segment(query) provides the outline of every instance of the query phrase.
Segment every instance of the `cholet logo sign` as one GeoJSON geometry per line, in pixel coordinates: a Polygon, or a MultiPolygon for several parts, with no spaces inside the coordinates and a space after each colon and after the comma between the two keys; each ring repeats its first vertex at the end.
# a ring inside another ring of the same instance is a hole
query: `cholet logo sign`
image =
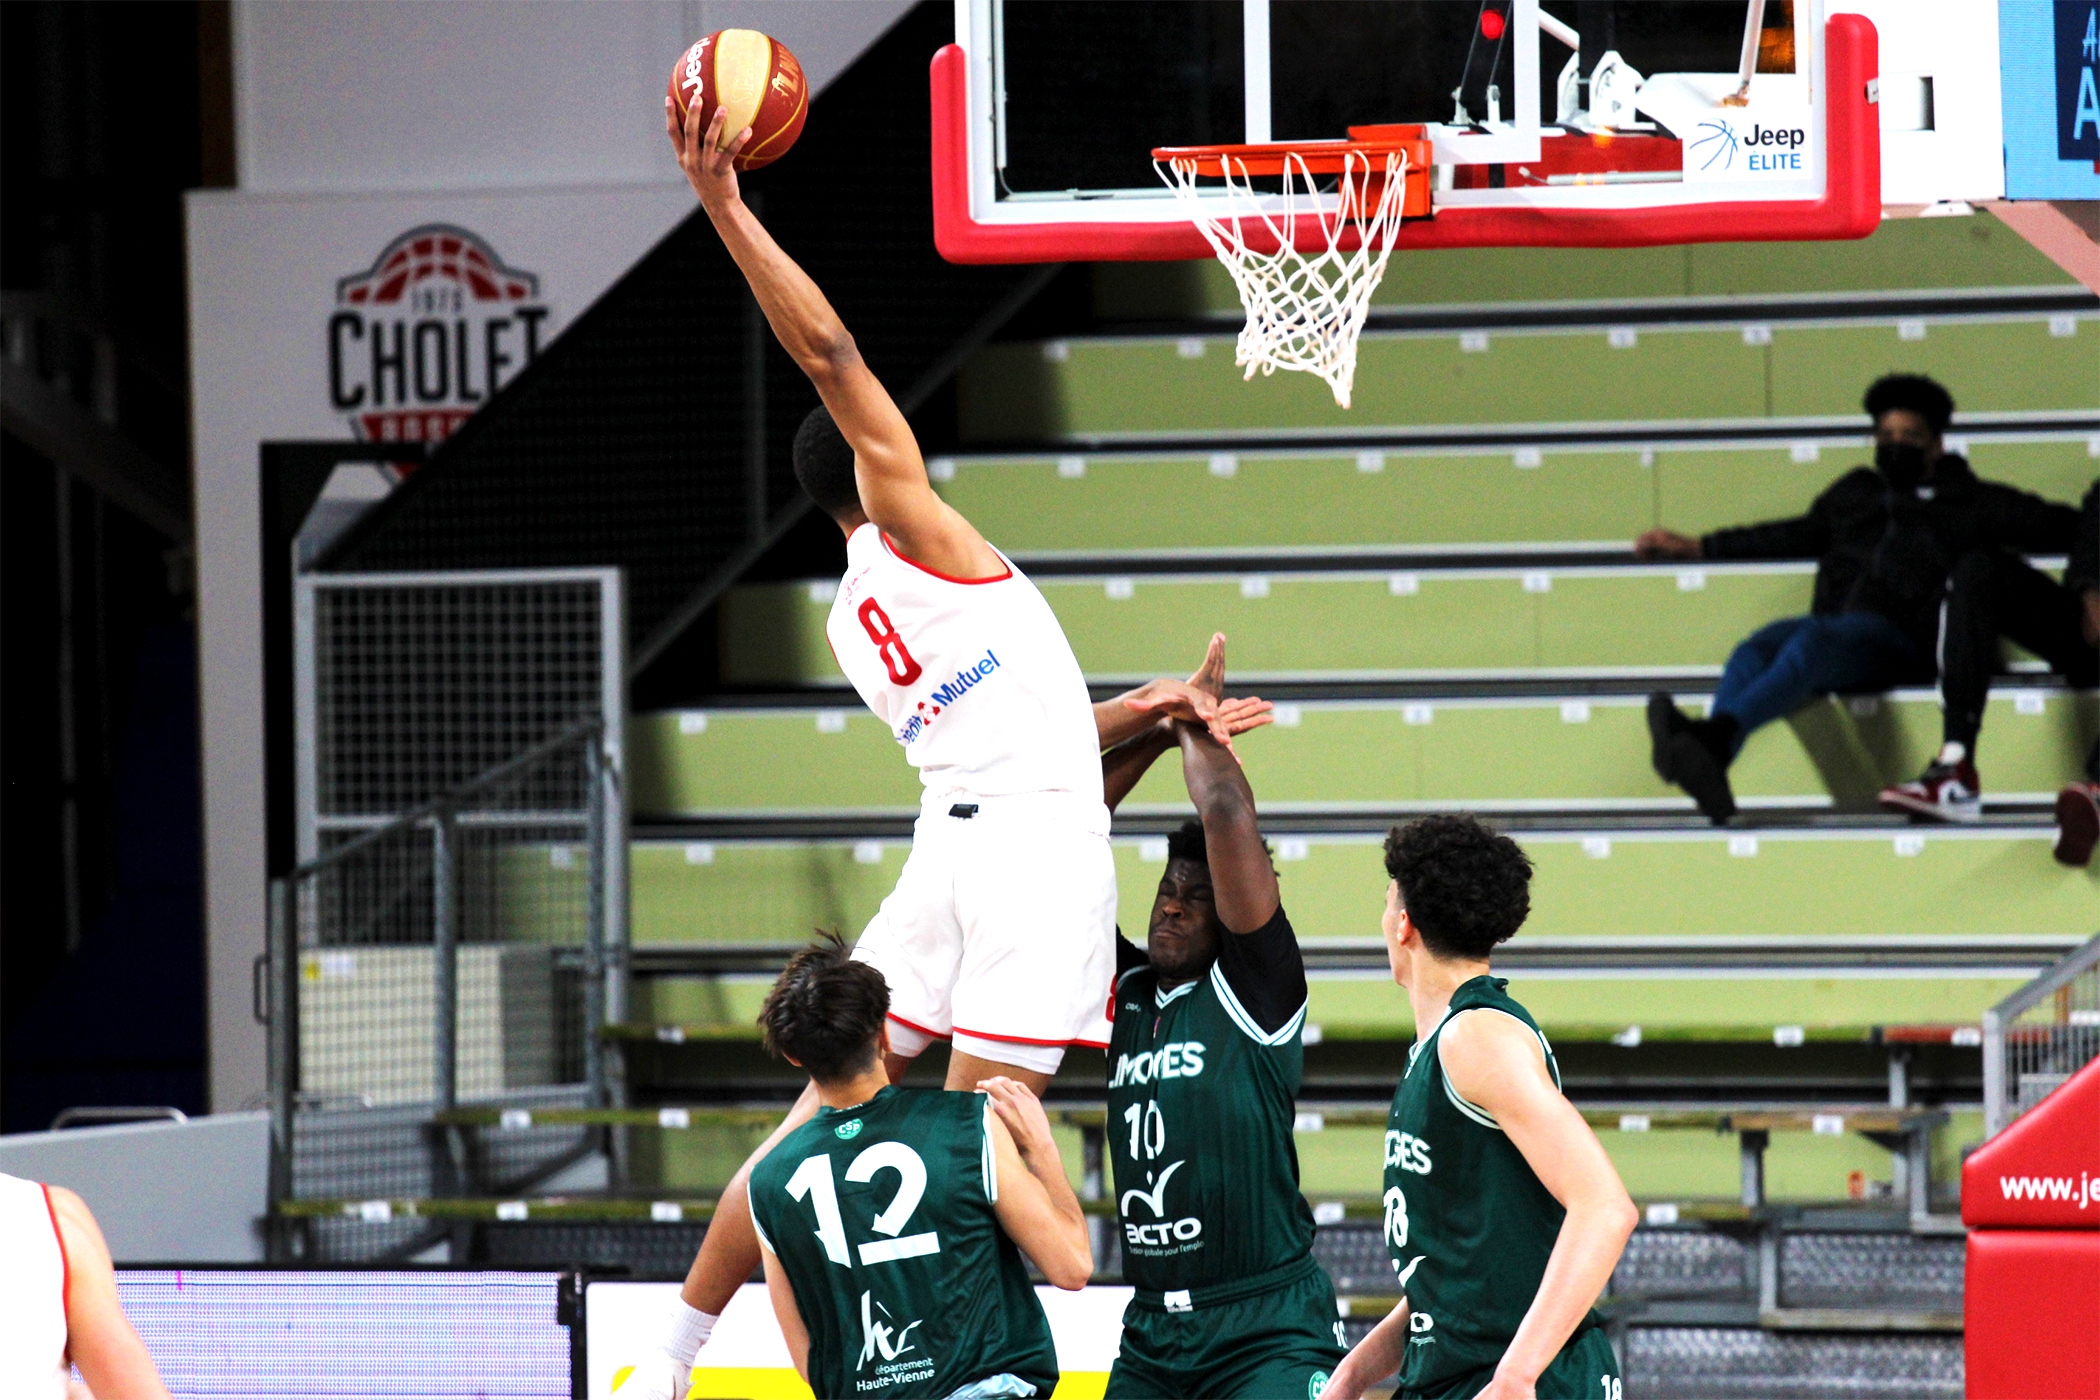
{"type": "Polygon", "coordinates": [[[346,416],[357,438],[373,441],[434,441],[444,438],[536,357],[551,335],[548,309],[541,297],[538,275],[506,265],[489,242],[460,225],[430,224],[410,229],[387,244],[368,268],[337,280],[335,308],[327,323],[328,389],[332,408],[346,416]]]}

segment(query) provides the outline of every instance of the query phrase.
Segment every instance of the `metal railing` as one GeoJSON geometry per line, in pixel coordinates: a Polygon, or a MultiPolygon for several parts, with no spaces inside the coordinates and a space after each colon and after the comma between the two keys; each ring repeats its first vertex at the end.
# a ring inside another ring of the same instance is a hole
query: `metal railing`
{"type": "MultiPolygon", "coordinates": [[[[577,723],[414,809],[353,835],[271,884],[268,949],[259,980],[268,988],[272,1200],[459,1190],[467,1173],[453,1137],[432,1122],[464,1101],[615,1106],[624,1099],[615,1066],[603,1052],[603,1027],[624,1006],[624,944],[608,899],[626,859],[617,764],[600,719],[577,723]]],[[[502,1166],[505,1177],[522,1184],[607,1147],[604,1130],[570,1129],[526,1145],[502,1166]]],[[[390,1257],[420,1238],[414,1231],[365,1231],[364,1242],[318,1248],[332,1257],[390,1257]]]]}
{"type": "Polygon", "coordinates": [[[1994,1136],[2100,1054],[2100,935],[2069,953],[2041,975],[1984,1013],[1982,1027],[1986,1138],[1994,1136]]]}

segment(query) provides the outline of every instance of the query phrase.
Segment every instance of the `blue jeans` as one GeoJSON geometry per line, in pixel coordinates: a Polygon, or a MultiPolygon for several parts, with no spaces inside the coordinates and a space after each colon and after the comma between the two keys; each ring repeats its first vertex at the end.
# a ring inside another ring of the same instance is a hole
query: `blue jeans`
{"type": "Polygon", "coordinates": [[[1737,723],[1736,752],[1754,729],[1793,712],[1816,696],[1836,692],[1884,690],[1902,684],[1930,683],[1936,675],[1936,659],[1892,622],[1873,612],[1783,618],[1760,629],[1733,649],[1714,694],[1713,713],[1730,715],[1737,723]]]}

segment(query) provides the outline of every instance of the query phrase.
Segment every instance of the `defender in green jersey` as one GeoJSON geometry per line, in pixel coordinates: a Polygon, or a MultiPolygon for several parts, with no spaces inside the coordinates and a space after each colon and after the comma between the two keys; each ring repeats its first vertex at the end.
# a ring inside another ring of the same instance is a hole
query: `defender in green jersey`
{"type": "Polygon", "coordinates": [[[1048,1323],[1023,1266],[1023,1250],[1056,1287],[1082,1289],[1093,1271],[1086,1227],[1039,1103],[1027,1087],[1005,1077],[986,1080],[980,1093],[894,1088],[882,1067],[888,994],[880,972],[850,957],[835,937],[798,953],[769,996],[762,1016],[768,1047],[811,1073],[822,1101],[813,1118],[793,1130],[754,1168],[749,1179],[750,1210],[774,1307],[799,1373],[825,1400],[1050,1396],[1060,1376],[1048,1323]]]}
{"type": "Polygon", "coordinates": [[[1465,817],[1432,817],[1393,830],[1385,844],[1389,883],[1383,930],[1395,981],[1409,992],[1418,1036],[1393,1101],[1384,1142],[1385,1236],[1404,1300],[1351,1353],[1332,1379],[1328,1400],[1355,1400],[1369,1384],[1398,1370],[1402,1400],[1621,1400],[1615,1356],[1593,1309],[1636,1223],[1635,1209],[1600,1143],[1561,1091],[1557,1062],[1536,1022],[1489,971],[1490,949],[1516,932],[1528,913],[1531,864],[1514,842],[1465,817]]]}
{"type": "MultiPolygon", "coordinates": [[[[1178,742],[1189,793],[1201,817],[1169,838],[1169,860],[1154,901],[1145,953],[1124,942],[1112,1013],[1108,1125],[1125,1279],[1136,1289],[1106,1392],[1109,1398],[1263,1397],[1267,1400],[1317,1400],[1345,1348],[1332,1283],[1311,1253],[1314,1224],[1300,1190],[1293,1130],[1301,1074],[1306,985],[1303,963],[1257,823],[1253,796],[1235,756],[1199,728],[1177,724],[1150,743],[1154,753],[1178,742]]],[[[1111,758],[1110,795],[1126,789],[1111,758]]]]}

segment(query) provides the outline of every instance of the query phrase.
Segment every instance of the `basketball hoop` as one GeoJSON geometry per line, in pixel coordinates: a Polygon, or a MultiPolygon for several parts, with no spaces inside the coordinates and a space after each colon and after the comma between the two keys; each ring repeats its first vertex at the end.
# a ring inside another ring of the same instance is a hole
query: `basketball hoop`
{"type": "Polygon", "coordinates": [[[1162,148],[1152,151],[1154,166],[1233,279],[1248,318],[1236,342],[1236,360],[1248,378],[1282,369],[1315,373],[1328,383],[1340,407],[1349,408],[1359,334],[1405,216],[1428,214],[1428,143],[1417,128],[1399,128],[1388,139],[1162,148]],[[1255,177],[1282,177],[1281,197],[1254,190],[1255,177]],[[1314,176],[1338,175],[1334,193],[1322,194],[1314,176]],[[1222,199],[1198,180],[1222,180],[1222,199]]]}

